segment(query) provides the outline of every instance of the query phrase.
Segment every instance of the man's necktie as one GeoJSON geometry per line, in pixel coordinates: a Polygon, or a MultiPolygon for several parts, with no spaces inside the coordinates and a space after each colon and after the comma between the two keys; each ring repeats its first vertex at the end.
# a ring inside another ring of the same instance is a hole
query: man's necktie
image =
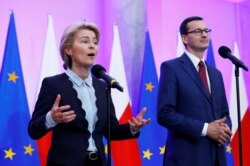
{"type": "Polygon", "coordinates": [[[206,75],[205,65],[203,61],[200,61],[198,65],[199,65],[199,74],[204,85],[208,93],[210,94],[208,83],[206,75]]]}

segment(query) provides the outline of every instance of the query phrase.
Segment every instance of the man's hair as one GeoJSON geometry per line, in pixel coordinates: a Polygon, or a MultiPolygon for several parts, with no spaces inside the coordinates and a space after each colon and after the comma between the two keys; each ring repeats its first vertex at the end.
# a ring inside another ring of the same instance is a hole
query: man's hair
{"type": "Polygon", "coordinates": [[[179,34],[184,35],[188,33],[188,29],[187,24],[192,21],[201,20],[203,20],[203,18],[198,16],[191,16],[193,17],[189,17],[184,20],[183,21],[180,26],[180,30],[179,28],[180,32],[181,33],[179,34]]]}

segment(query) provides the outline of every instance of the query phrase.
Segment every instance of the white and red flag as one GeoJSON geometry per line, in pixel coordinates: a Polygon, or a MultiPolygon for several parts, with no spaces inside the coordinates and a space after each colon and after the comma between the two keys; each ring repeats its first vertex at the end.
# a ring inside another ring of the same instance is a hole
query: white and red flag
{"type": "MultiPolygon", "coordinates": [[[[39,93],[42,81],[44,78],[50,76],[55,75],[60,73],[60,68],[58,58],[58,52],[56,44],[55,36],[54,31],[53,20],[51,15],[48,15],[48,24],[46,37],[44,53],[41,66],[40,76],[37,88],[36,98],[38,97],[38,93],[39,93]]],[[[48,152],[51,142],[51,132],[50,132],[37,141],[39,153],[41,164],[41,166],[45,166],[46,164],[48,152]]]]}
{"type": "MultiPolygon", "coordinates": [[[[132,112],[129,94],[126,77],[122,53],[119,36],[118,28],[115,24],[114,27],[114,35],[111,60],[109,71],[110,75],[117,80],[124,89],[124,92],[121,93],[120,91],[114,89],[111,93],[112,99],[115,107],[117,119],[119,120],[119,123],[127,123],[128,119],[132,119],[132,112]]],[[[139,149],[138,143],[136,139],[129,139],[131,140],[116,141],[112,141],[111,145],[111,149],[113,162],[115,166],[140,166],[141,164],[140,154],[139,149]]]]}
{"type": "MultiPolygon", "coordinates": [[[[239,90],[240,96],[241,120],[242,136],[243,158],[243,165],[245,166],[250,165],[250,134],[249,130],[250,126],[250,111],[249,106],[244,79],[242,69],[240,69],[239,74],[239,90]]],[[[239,166],[239,156],[238,131],[237,106],[236,85],[234,68],[233,67],[232,74],[231,88],[230,105],[230,114],[232,121],[232,132],[233,134],[231,144],[232,142],[233,157],[235,166],[239,166]]],[[[240,59],[238,47],[237,42],[234,42],[234,56],[240,59]]]]}
{"type": "Polygon", "coordinates": [[[182,41],[181,35],[179,31],[177,33],[177,49],[176,53],[177,57],[180,57],[185,51],[185,47],[182,41]]]}

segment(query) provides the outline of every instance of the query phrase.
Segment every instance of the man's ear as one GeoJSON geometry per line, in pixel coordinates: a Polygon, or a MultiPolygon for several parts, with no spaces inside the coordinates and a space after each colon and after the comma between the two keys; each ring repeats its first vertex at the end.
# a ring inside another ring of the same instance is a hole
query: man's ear
{"type": "Polygon", "coordinates": [[[181,38],[183,43],[186,44],[188,43],[187,36],[186,35],[182,35],[181,38]]]}

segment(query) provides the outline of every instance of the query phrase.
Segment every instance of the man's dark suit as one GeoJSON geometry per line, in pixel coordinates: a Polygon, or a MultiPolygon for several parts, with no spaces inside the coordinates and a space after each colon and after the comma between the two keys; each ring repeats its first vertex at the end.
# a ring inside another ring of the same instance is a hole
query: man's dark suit
{"type": "Polygon", "coordinates": [[[224,87],[222,75],[218,70],[207,65],[207,69],[210,81],[211,89],[211,96],[206,90],[202,82],[196,69],[188,56],[184,53],[181,57],[168,61],[162,63],[161,68],[161,73],[158,98],[158,123],[167,128],[168,128],[168,137],[166,145],[166,152],[164,158],[164,166],[214,166],[214,161],[216,160],[216,156],[221,166],[226,166],[225,150],[225,146],[220,146],[208,137],[201,136],[203,126],[205,122],[209,123],[217,119],[220,119],[226,116],[227,118],[226,123],[231,129],[231,123],[224,87]]]}
{"type": "MultiPolygon", "coordinates": [[[[69,123],[60,123],[53,128],[52,138],[52,142],[48,156],[47,163],[48,165],[55,164],[69,166],[83,166],[84,159],[87,157],[86,150],[88,147],[88,138],[90,137],[90,133],[88,130],[88,123],[85,117],[85,111],[81,107],[81,101],[77,97],[77,92],[73,88],[73,84],[65,73],[51,77],[45,78],[43,81],[39,96],[28,128],[29,134],[33,139],[38,139],[45,135],[49,131],[45,125],[46,114],[52,107],[58,94],[62,95],[61,96],[60,106],[66,105],[70,105],[72,110],[74,110],[76,114],[76,119],[69,123]]],[[[106,162],[104,151],[104,146],[102,142],[103,136],[107,136],[107,105],[106,86],[104,82],[93,77],[93,84],[97,100],[96,102],[97,108],[97,117],[98,119],[93,134],[93,138],[102,158],[103,164],[104,166],[106,162]]],[[[132,138],[138,137],[139,133],[134,136],[131,133],[129,125],[119,125],[115,115],[114,107],[112,102],[110,111],[111,117],[111,139],[116,140],[132,138]]]]}

